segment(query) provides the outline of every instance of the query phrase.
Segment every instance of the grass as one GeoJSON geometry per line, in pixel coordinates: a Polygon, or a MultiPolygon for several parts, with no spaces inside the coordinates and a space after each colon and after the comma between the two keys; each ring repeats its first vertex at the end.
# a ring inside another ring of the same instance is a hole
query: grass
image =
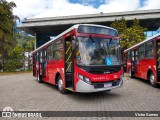
{"type": "Polygon", "coordinates": [[[17,71],[13,72],[0,72],[0,76],[3,75],[18,74],[29,73],[33,72],[31,71],[17,71]]]}

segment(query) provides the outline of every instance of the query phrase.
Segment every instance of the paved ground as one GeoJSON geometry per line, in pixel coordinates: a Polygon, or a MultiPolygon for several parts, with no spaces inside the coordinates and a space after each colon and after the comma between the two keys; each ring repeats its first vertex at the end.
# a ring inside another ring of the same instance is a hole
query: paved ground
{"type": "MultiPolygon", "coordinates": [[[[99,111],[160,111],[160,88],[154,88],[149,85],[146,81],[138,79],[131,79],[125,76],[124,85],[122,88],[116,89],[109,92],[103,93],[84,94],[76,93],[71,93],[64,95],[59,93],[57,89],[53,86],[49,84],[45,83],[39,84],[36,80],[36,78],[32,77],[32,73],[26,73],[24,74],[17,74],[0,76],[0,111],[2,111],[4,107],[9,106],[13,108],[16,111],[22,110],[27,111],[27,110],[32,111],[36,110],[43,111],[99,111]]],[[[138,118],[64,118],[67,119],[94,119],[131,119],[136,119],[138,118]]],[[[153,118],[158,120],[160,118],[153,118]]],[[[142,116],[140,119],[144,119],[142,116]]],[[[152,118],[146,118],[149,119],[154,119],[152,118]]],[[[52,117],[48,119],[53,119],[52,117]]],[[[60,119],[62,118],[57,118],[60,119]]]]}

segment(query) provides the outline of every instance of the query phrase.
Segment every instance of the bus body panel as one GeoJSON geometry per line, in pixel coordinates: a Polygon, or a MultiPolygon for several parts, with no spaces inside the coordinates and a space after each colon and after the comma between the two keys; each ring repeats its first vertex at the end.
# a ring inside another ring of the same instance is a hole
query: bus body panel
{"type": "Polygon", "coordinates": [[[152,73],[153,71],[156,79],[156,73],[155,66],[156,62],[153,58],[149,59],[150,58],[146,59],[143,59],[139,60],[138,67],[138,74],[135,74],[136,77],[142,78],[146,80],[147,80],[147,74],[151,69],[152,73]]]}
{"type": "Polygon", "coordinates": [[[75,83],[74,87],[76,92],[95,92],[109,90],[117,88],[122,86],[123,85],[122,76],[122,69],[118,72],[116,72],[112,74],[93,74],[89,73],[82,69],[76,66],[74,67],[76,68],[74,68],[76,72],[74,72],[75,79],[75,83]],[[110,84],[114,81],[118,81],[119,79],[120,83],[116,86],[104,87],[103,88],[103,85],[109,83],[107,84],[111,83],[110,84]],[[90,79],[91,84],[89,84],[81,80],[78,76],[79,75],[81,75],[86,77],[90,79]],[[97,85],[102,85],[102,87],[96,88],[95,90],[94,86],[99,86],[97,85]]]}

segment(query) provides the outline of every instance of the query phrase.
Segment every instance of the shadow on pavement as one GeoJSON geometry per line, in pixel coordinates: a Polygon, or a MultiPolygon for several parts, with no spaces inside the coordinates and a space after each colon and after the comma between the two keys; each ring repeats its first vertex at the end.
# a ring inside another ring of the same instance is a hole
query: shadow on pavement
{"type": "MultiPolygon", "coordinates": [[[[114,99],[122,97],[121,96],[121,94],[120,93],[115,91],[116,90],[112,90],[110,91],[97,92],[91,93],[80,93],[68,91],[66,94],[62,94],[65,96],[65,95],[71,98],[72,99],[81,101],[86,100],[88,101],[96,99],[96,100],[99,99],[109,99],[113,98],[111,99],[116,98],[114,99]]],[[[35,83],[36,81],[38,85],[43,85],[53,90],[54,91],[55,91],[59,92],[56,86],[45,82],[43,83],[38,83],[36,79],[35,78],[35,83]]],[[[61,94],[60,92],[59,94],[61,94]]]]}
{"type": "MultiPolygon", "coordinates": [[[[129,78],[129,80],[135,80],[139,82],[149,86],[149,87],[153,87],[151,86],[149,81],[141,78],[137,78],[137,77],[129,78]]],[[[160,89],[160,84],[156,88],[158,89],[160,89]]],[[[155,87],[154,88],[155,88],[155,87]]]]}

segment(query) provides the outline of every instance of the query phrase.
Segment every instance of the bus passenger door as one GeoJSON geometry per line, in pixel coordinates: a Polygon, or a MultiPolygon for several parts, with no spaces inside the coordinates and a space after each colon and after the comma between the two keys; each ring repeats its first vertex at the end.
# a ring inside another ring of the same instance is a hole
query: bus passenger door
{"type": "Polygon", "coordinates": [[[42,76],[42,63],[41,65],[42,61],[42,51],[37,51],[37,66],[36,64],[37,68],[38,73],[37,71],[37,76],[39,76],[41,80],[42,76]]]}
{"type": "Polygon", "coordinates": [[[159,38],[156,42],[156,60],[157,62],[156,61],[157,74],[157,82],[160,82],[160,40],[159,38]]]}
{"type": "Polygon", "coordinates": [[[71,39],[72,37],[70,36],[68,37],[63,41],[65,42],[64,45],[64,55],[65,53],[64,58],[64,70],[65,82],[66,88],[70,90],[74,90],[74,72],[73,68],[74,70],[73,64],[74,62],[72,50],[72,43],[71,39]]]}

